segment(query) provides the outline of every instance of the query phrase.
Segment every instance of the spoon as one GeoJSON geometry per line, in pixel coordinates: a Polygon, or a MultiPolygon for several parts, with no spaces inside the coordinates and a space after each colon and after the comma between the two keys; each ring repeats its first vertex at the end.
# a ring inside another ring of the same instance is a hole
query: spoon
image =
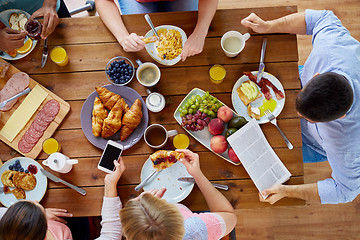
{"type": "Polygon", "coordinates": [[[144,14],[146,15],[144,16],[147,22],[150,26],[157,38],[160,39],[158,34],[157,33],[151,20],[149,15],[148,14],[144,14]]]}

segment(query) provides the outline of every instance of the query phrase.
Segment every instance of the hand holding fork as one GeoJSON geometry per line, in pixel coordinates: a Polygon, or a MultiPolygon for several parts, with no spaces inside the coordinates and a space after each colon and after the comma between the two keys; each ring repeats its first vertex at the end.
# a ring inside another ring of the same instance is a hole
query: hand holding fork
{"type": "Polygon", "coordinates": [[[290,150],[293,149],[293,146],[287,138],[279,127],[278,128],[277,122],[275,117],[271,111],[267,109],[267,110],[264,111],[264,112],[266,116],[272,124],[276,126],[279,131],[284,139],[287,145],[290,150]]]}

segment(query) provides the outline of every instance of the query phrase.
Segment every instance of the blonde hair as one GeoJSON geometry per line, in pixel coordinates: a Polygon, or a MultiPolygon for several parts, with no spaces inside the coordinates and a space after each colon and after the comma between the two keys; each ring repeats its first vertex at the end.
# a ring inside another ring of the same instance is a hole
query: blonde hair
{"type": "Polygon", "coordinates": [[[133,199],[128,201],[125,206],[120,212],[120,217],[124,235],[127,239],[132,240],[138,239],[147,240],[172,240],[183,239],[183,235],[185,234],[184,221],[183,217],[178,208],[173,204],[167,203],[166,200],[160,199],[150,194],[144,194],[138,198],[140,199],[133,199]]]}

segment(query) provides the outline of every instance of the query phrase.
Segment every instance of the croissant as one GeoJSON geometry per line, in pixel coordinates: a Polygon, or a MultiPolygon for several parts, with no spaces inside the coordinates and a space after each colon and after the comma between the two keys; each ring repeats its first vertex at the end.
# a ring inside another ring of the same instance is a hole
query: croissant
{"type": "Polygon", "coordinates": [[[142,112],[141,107],[142,109],[142,104],[140,100],[136,99],[134,103],[131,107],[124,115],[122,121],[123,126],[122,127],[120,133],[120,140],[123,141],[127,139],[128,137],[140,123],[142,118],[142,112]]]}
{"type": "Polygon", "coordinates": [[[95,87],[96,90],[99,95],[100,100],[101,100],[105,107],[109,110],[111,110],[116,103],[121,97],[121,96],[110,91],[103,87],[95,87]]]}
{"type": "Polygon", "coordinates": [[[92,131],[95,137],[97,137],[101,135],[104,120],[108,115],[108,113],[104,106],[98,97],[96,97],[94,101],[94,105],[92,113],[92,131]]]}
{"type": "Polygon", "coordinates": [[[155,171],[159,171],[169,167],[175,163],[180,159],[185,157],[185,154],[180,152],[174,151],[159,150],[149,156],[153,164],[153,167],[157,170],[155,171]]]}
{"type": "Polygon", "coordinates": [[[126,103],[123,98],[120,98],[112,108],[112,109],[107,117],[106,119],[105,117],[104,123],[102,128],[101,137],[105,138],[109,137],[113,135],[118,131],[119,131],[122,125],[122,124],[121,120],[125,109],[127,104],[126,103]]]}

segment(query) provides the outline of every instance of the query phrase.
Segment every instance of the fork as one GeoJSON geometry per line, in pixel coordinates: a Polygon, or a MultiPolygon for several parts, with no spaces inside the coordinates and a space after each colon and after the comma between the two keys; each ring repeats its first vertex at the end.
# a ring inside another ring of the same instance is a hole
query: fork
{"type": "Polygon", "coordinates": [[[272,124],[276,126],[279,131],[284,139],[287,145],[287,146],[290,150],[293,149],[293,146],[287,138],[279,127],[278,127],[276,118],[271,111],[267,109],[267,110],[264,111],[264,112],[266,116],[272,124]]]}

